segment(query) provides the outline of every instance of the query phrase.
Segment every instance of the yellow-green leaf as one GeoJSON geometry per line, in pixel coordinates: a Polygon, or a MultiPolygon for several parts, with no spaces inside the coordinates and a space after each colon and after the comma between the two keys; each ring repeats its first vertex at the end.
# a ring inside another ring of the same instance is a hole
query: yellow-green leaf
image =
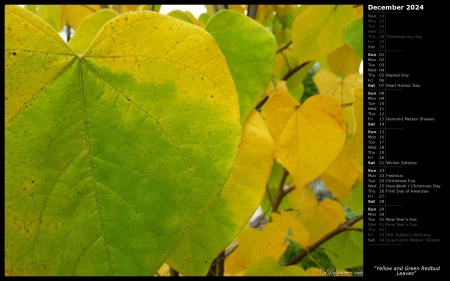
{"type": "Polygon", "coordinates": [[[245,276],[305,276],[306,274],[303,268],[295,265],[287,266],[281,266],[275,258],[270,256],[267,256],[262,258],[257,262],[250,267],[246,272],[245,276]]]}
{"type": "Polygon", "coordinates": [[[298,54],[299,64],[308,61],[319,59],[344,44],[343,32],[348,23],[352,21],[355,17],[355,13],[351,5],[310,5],[305,9],[300,11],[293,24],[292,31],[292,40],[294,47],[298,54]]]}
{"type": "Polygon", "coordinates": [[[326,242],[322,245],[322,249],[324,249],[327,255],[333,263],[337,268],[352,268],[363,264],[363,232],[359,231],[344,231],[326,242]]]}
{"type": "Polygon", "coordinates": [[[254,20],[238,12],[227,10],[222,10],[212,16],[206,25],[206,29],[214,38],[227,60],[228,66],[235,82],[239,98],[239,102],[241,113],[241,124],[244,124],[246,119],[264,93],[270,81],[275,61],[276,46],[276,42],[272,33],[254,20]]]}
{"type": "Polygon", "coordinates": [[[356,215],[360,214],[363,210],[363,182],[360,182],[354,186],[351,194],[343,199],[341,202],[348,208],[350,208],[356,215]]]}
{"type": "Polygon", "coordinates": [[[305,78],[312,67],[314,66],[315,62],[311,62],[307,64],[306,64],[299,70],[289,77],[287,81],[287,86],[292,96],[298,100],[302,100],[304,92],[305,86],[303,82],[304,82],[305,78]]]}
{"type": "Polygon", "coordinates": [[[214,202],[231,172],[241,138],[241,128],[237,94],[224,57],[213,39],[203,29],[155,12],[126,13],[111,20],[102,28],[84,55],[76,55],[52,28],[36,15],[18,6],[5,6],[5,95],[6,101],[5,148],[5,271],[12,275],[153,275],[161,266],[189,226],[214,202]]]}
{"type": "Polygon", "coordinates": [[[284,166],[292,175],[296,188],[300,189],[306,184],[318,177],[329,167],[339,154],[345,142],[345,127],[343,110],[338,102],[330,97],[322,95],[316,95],[309,98],[299,107],[296,110],[286,124],[280,136],[275,149],[275,156],[278,162],[284,166]]]}
{"type": "Polygon", "coordinates": [[[99,31],[105,23],[118,15],[118,13],[113,10],[109,9],[102,9],[88,16],[82,20],[80,24],[73,37],[69,40],[68,44],[76,53],[81,54],[86,51],[99,31]]]}
{"type": "Polygon", "coordinates": [[[101,9],[100,5],[60,5],[62,10],[62,16],[65,22],[70,25],[70,27],[76,30],[83,19],[101,9]]]}
{"type": "Polygon", "coordinates": [[[23,7],[34,13],[40,17],[44,20],[58,32],[62,30],[64,26],[64,23],[61,14],[61,6],[59,5],[26,5],[23,7]]]}
{"type": "Polygon", "coordinates": [[[195,24],[194,20],[186,13],[182,11],[177,9],[178,10],[173,10],[168,13],[167,15],[171,16],[180,20],[187,22],[191,24],[195,24]]]}
{"type": "Polygon", "coordinates": [[[226,246],[230,244],[248,222],[260,203],[265,192],[265,188],[273,163],[273,142],[258,112],[253,111],[249,116],[244,126],[242,140],[234,166],[230,176],[224,186],[222,191],[217,199],[190,229],[172,253],[167,263],[185,276],[190,275],[205,276],[212,262],[226,246]]]}
{"type": "Polygon", "coordinates": [[[360,19],[356,19],[354,20],[346,27],[344,35],[345,41],[353,48],[360,59],[364,59],[363,48],[363,21],[360,17],[360,19]]]}

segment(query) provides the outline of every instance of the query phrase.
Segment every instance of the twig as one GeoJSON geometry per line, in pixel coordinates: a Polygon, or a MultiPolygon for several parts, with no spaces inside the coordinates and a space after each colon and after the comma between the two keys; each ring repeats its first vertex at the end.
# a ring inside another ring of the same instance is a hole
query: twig
{"type": "Polygon", "coordinates": [[[248,9],[247,16],[253,19],[257,18],[256,17],[257,12],[258,8],[258,5],[248,5],[248,9]]]}
{"type": "Polygon", "coordinates": [[[276,54],[277,52],[277,54],[283,51],[289,47],[292,43],[292,41],[289,42],[284,46],[277,50],[276,54]]]}
{"type": "Polygon", "coordinates": [[[304,62],[304,63],[293,68],[281,78],[281,80],[285,80],[286,81],[294,74],[308,64],[309,64],[309,60],[308,62],[304,62]]]}
{"type": "Polygon", "coordinates": [[[351,226],[362,219],[363,219],[363,214],[360,215],[343,223],[343,224],[340,225],[334,230],[330,232],[324,236],[316,242],[299,253],[299,254],[286,264],[286,266],[288,265],[292,265],[296,264],[305,257],[309,255],[309,253],[313,251],[330,239],[340,233],[349,230],[359,230],[357,227],[356,229],[349,227],[351,226]]]}
{"type": "Polygon", "coordinates": [[[258,110],[266,103],[269,97],[269,96],[266,95],[256,106],[255,109],[258,110]]]}
{"type": "Polygon", "coordinates": [[[71,28],[69,24],[66,24],[66,35],[67,41],[68,43],[71,37],[71,28]]]}

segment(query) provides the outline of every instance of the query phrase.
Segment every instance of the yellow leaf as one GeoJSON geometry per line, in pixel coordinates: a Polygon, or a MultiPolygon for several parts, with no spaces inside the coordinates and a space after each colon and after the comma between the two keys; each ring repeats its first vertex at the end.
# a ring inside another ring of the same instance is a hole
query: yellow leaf
{"type": "Polygon", "coordinates": [[[311,5],[300,11],[293,24],[292,31],[292,41],[295,49],[299,57],[299,64],[307,61],[316,60],[329,53],[344,44],[343,31],[347,24],[355,18],[355,13],[351,5],[311,5]]]}
{"type": "Polygon", "coordinates": [[[294,215],[293,212],[281,211],[281,214],[275,213],[272,214],[272,223],[276,224],[284,235],[286,237],[302,246],[302,248],[306,248],[308,246],[309,238],[309,233],[303,225],[303,224],[300,220],[298,215],[294,215]]]}
{"type": "Polygon", "coordinates": [[[287,197],[289,204],[295,209],[300,211],[298,218],[303,224],[304,227],[309,234],[309,239],[306,246],[309,246],[329,232],[335,229],[337,226],[345,221],[345,213],[341,204],[334,200],[328,199],[318,202],[311,188],[304,188],[300,190],[296,188],[288,194],[287,197]]]}
{"type": "Polygon", "coordinates": [[[358,19],[363,18],[364,6],[362,5],[358,5],[354,8],[356,15],[356,19],[358,19]]]}
{"type": "Polygon", "coordinates": [[[324,270],[324,269],[313,267],[310,268],[306,271],[306,275],[309,276],[322,276],[326,274],[323,274],[324,270]]]}
{"type": "Polygon", "coordinates": [[[267,256],[262,258],[256,263],[251,266],[246,272],[245,276],[305,276],[306,274],[303,268],[296,265],[287,266],[283,266],[278,263],[277,259],[267,256]]]}
{"type": "Polygon", "coordinates": [[[255,20],[264,25],[265,21],[271,16],[273,16],[274,10],[274,5],[258,5],[258,8],[255,20]]]}
{"type": "Polygon", "coordinates": [[[300,103],[291,96],[287,90],[285,81],[280,81],[275,88],[274,88],[268,93],[269,97],[262,110],[262,115],[265,120],[265,124],[275,143],[278,143],[279,138],[287,123],[296,110],[296,107],[300,106],[300,103]]]}
{"type": "Polygon", "coordinates": [[[89,15],[92,14],[101,9],[100,5],[61,5],[62,9],[62,16],[66,23],[70,25],[70,27],[76,30],[83,19],[89,15]]]}
{"type": "MultiPolygon", "coordinates": [[[[214,5],[205,5],[205,7],[207,10],[207,15],[212,16],[216,13],[215,12],[213,6],[214,5]]],[[[219,7],[221,6],[219,5],[218,5],[219,7]]]]}
{"type": "Polygon", "coordinates": [[[170,268],[165,262],[157,272],[155,275],[156,276],[170,276],[170,268]]]}
{"type": "Polygon", "coordinates": [[[128,12],[131,11],[135,11],[141,6],[139,5],[122,5],[122,9],[123,9],[122,13],[128,12]]]}
{"type": "Polygon", "coordinates": [[[329,71],[322,68],[313,78],[314,82],[318,89],[320,94],[332,97],[339,102],[344,109],[345,119],[347,126],[347,136],[350,137],[354,134],[356,127],[354,114],[353,109],[354,97],[351,88],[359,86],[363,87],[362,86],[362,82],[363,76],[360,74],[351,74],[347,75],[343,81],[338,77],[329,71]]]}
{"type": "Polygon", "coordinates": [[[354,49],[347,44],[344,44],[331,53],[327,56],[328,64],[331,71],[342,77],[346,76],[353,73],[358,73],[361,62],[361,60],[355,52],[354,49]]]}
{"type": "MultiPolygon", "coordinates": [[[[225,269],[224,276],[242,276],[245,274],[245,270],[251,265],[247,259],[246,260],[239,249],[239,246],[236,248],[226,257],[224,267],[225,265],[225,269]]],[[[239,237],[234,240],[234,242],[238,243],[239,239],[239,237]]]]}
{"type": "Polygon", "coordinates": [[[276,145],[275,156],[277,161],[285,167],[293,177],[296,188],[300,189],[306,184],[310,182],[319,176],[329,167],[339,154],[345,142],[345,127],[343,110],[338,102],[332,98],[322,95],[316,95],[307,99],[302,106],[296,109],[288,121],[282,132],[276,145]]]}
{"type": "Polygon", "coordinates": [[[250,228],[243,231],[240,235],[238,248],[236,250],[240,251],[243,256],[249,263],[249,264],[253,264],[258,261],[261,257],[267,256],[271,256],[275,258],[275,259],[279,259],[284,252],[288,244],[284,239],[284,235],[279,229],[277,225],[272,223],[268,223],[261,229],[250,228]]]}
{"type": "Polygon", "coordinates": [[[355,99],[353,107],[354,109],[356,124],[356,129],[352,138],[348,140],[337,159],[334,162],[321,177],[329,190],[340,200],[350,195],[352,191],[352,187],[359,182],[362,181],[363,171],[363,115],[362,117],[363,111],[362,88],[358,87],[352,89],[352,91],[355,95],[355,99]]]}
{"type": "Polygon", "coordinates": [[[336,201],[329,199],[325,199],[315,206],[310,208],[300,215],[300,219],[303,223],[306,229],[309,231],[310,235],[308,246],[319,240],[321,238],[328,233],[332,231],[338,226],[345,221],[345,213],[343,208],[341,204],[336,201]]]}
{"type": "Polygon", "coordinates": [[[304,188],[300,189],[296,188],[290,192],[287,196],[288,203],[292,206],[292,208],[299,210],[301,212],[305,212],[318,204],[317,200],[312,189],[308,187],[309,188],[304,188]]]}
{"type": "Polygon", "coordinates": [[[363,91],[362,87],[356,87],[351,90],[353,93],[355,98],[354,105],[353,105],[356,124],[356,129],[354,134],[352,138],[348,142],[348,155],[350,163],[358,172],[362,178],[363,172],[363,136],[363,91]]]}
{"type": "Polygon", "coordinates": [[[228,8],[231,10],[233,10],[243,14],[245,14],[248,5],[228,5],[228,8]]]}
{"type": "Polygon", "coordinates": [[[330,192],[334,195],[340,200],[347,196],[351,194],[353,185],[357,182],[359,178],[359,174],[357,170],[351,164],[349,157],[349,148],[350,144],[347,142],[341,152],[337,158],[333,163],[321,176],[321,178],[330,192]]]}

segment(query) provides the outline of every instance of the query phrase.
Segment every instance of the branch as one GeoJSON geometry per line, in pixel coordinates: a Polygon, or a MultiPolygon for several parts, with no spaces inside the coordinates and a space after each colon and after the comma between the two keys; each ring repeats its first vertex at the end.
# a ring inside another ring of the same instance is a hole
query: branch
{"type": "Polygon", "coordinates": [[[268,102],[267,101],[269,97],[269,96],[266,95],[256,106],[255,109],[258,110],[266,103],[264,102],[268,102]]]}
{"type": "Polygon", "coordinates": [[[347,230],[357,230],[359,228],[353,228],[349,227],[351,226],[362,219],[363,219],[363,215],[362,214],[350,220],[349,220],[344,223],[340,225],[334,230],[330,232],[324,236],[316,242],[302,251],[294,258],[292,260],[285,264],[287,266],[296,264],[305,257],[309,255],[309,253],[313,251],[323,244],[324,243],[338,234],[347,230]]]}
{"type": "Polygon", "coordinates": [[[258,5],[248,5],[248,9],[247,16],[253,19],[257,18],[256,17],[257,12],[258,8],[258,5]]]}
{"type": "Polygon", "coordinates": [[[309,61],[305,62],[304,63],[293,68],[281,78],[281,80],[285,80],[286,81],[294,74],[305,66],[309,63],[311,62],[309,61]]]}
{"type": "Polygon", "coordinates": [[[223,276],[224,274],[224,265],[225,255],[225,251],[222,251],[214,260],[210,267],[209,271],[207,275],[208,276],[223,276]]]}
{"type": "Polygon", "coordinates": [[[294,187],[291,188],[286,191],[284,191],[284,187],[286,179],[289,174],[287,170],[285,169],[284,169],[282,178],[279,185],[278,191],[278,195],[275,202],[272,205],[272,212],[278,212],[278,208],[281,202],[285,195],[286,195],[294,189],[294,187]]]}
{"type": "Polygon", "coordinates": [[[277,50],[276,54],[277,54],[283,51],[289,47],[292,43],[292,41],[289,42],[284,46],[277,50]]]}

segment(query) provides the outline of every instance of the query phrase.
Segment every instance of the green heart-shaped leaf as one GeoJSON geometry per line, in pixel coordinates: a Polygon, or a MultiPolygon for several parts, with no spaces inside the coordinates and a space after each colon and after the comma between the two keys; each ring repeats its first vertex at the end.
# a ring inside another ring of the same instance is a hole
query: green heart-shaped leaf
{"type": "Polygon", "coordinates": [[[5,161],[6,171],[5,196],[5,271],[11,275],[153,275],[166,259],[185,231],[216,198],[230,174],[241,138],[241,127],[237,94],[224,57],[213,39],[199,27],[150,11],[125,13],[106,23],[83,56],[75,54],[51,27],[31,12],[17,6],[7,6],[5,13],[5,85],[5,161]]]}

